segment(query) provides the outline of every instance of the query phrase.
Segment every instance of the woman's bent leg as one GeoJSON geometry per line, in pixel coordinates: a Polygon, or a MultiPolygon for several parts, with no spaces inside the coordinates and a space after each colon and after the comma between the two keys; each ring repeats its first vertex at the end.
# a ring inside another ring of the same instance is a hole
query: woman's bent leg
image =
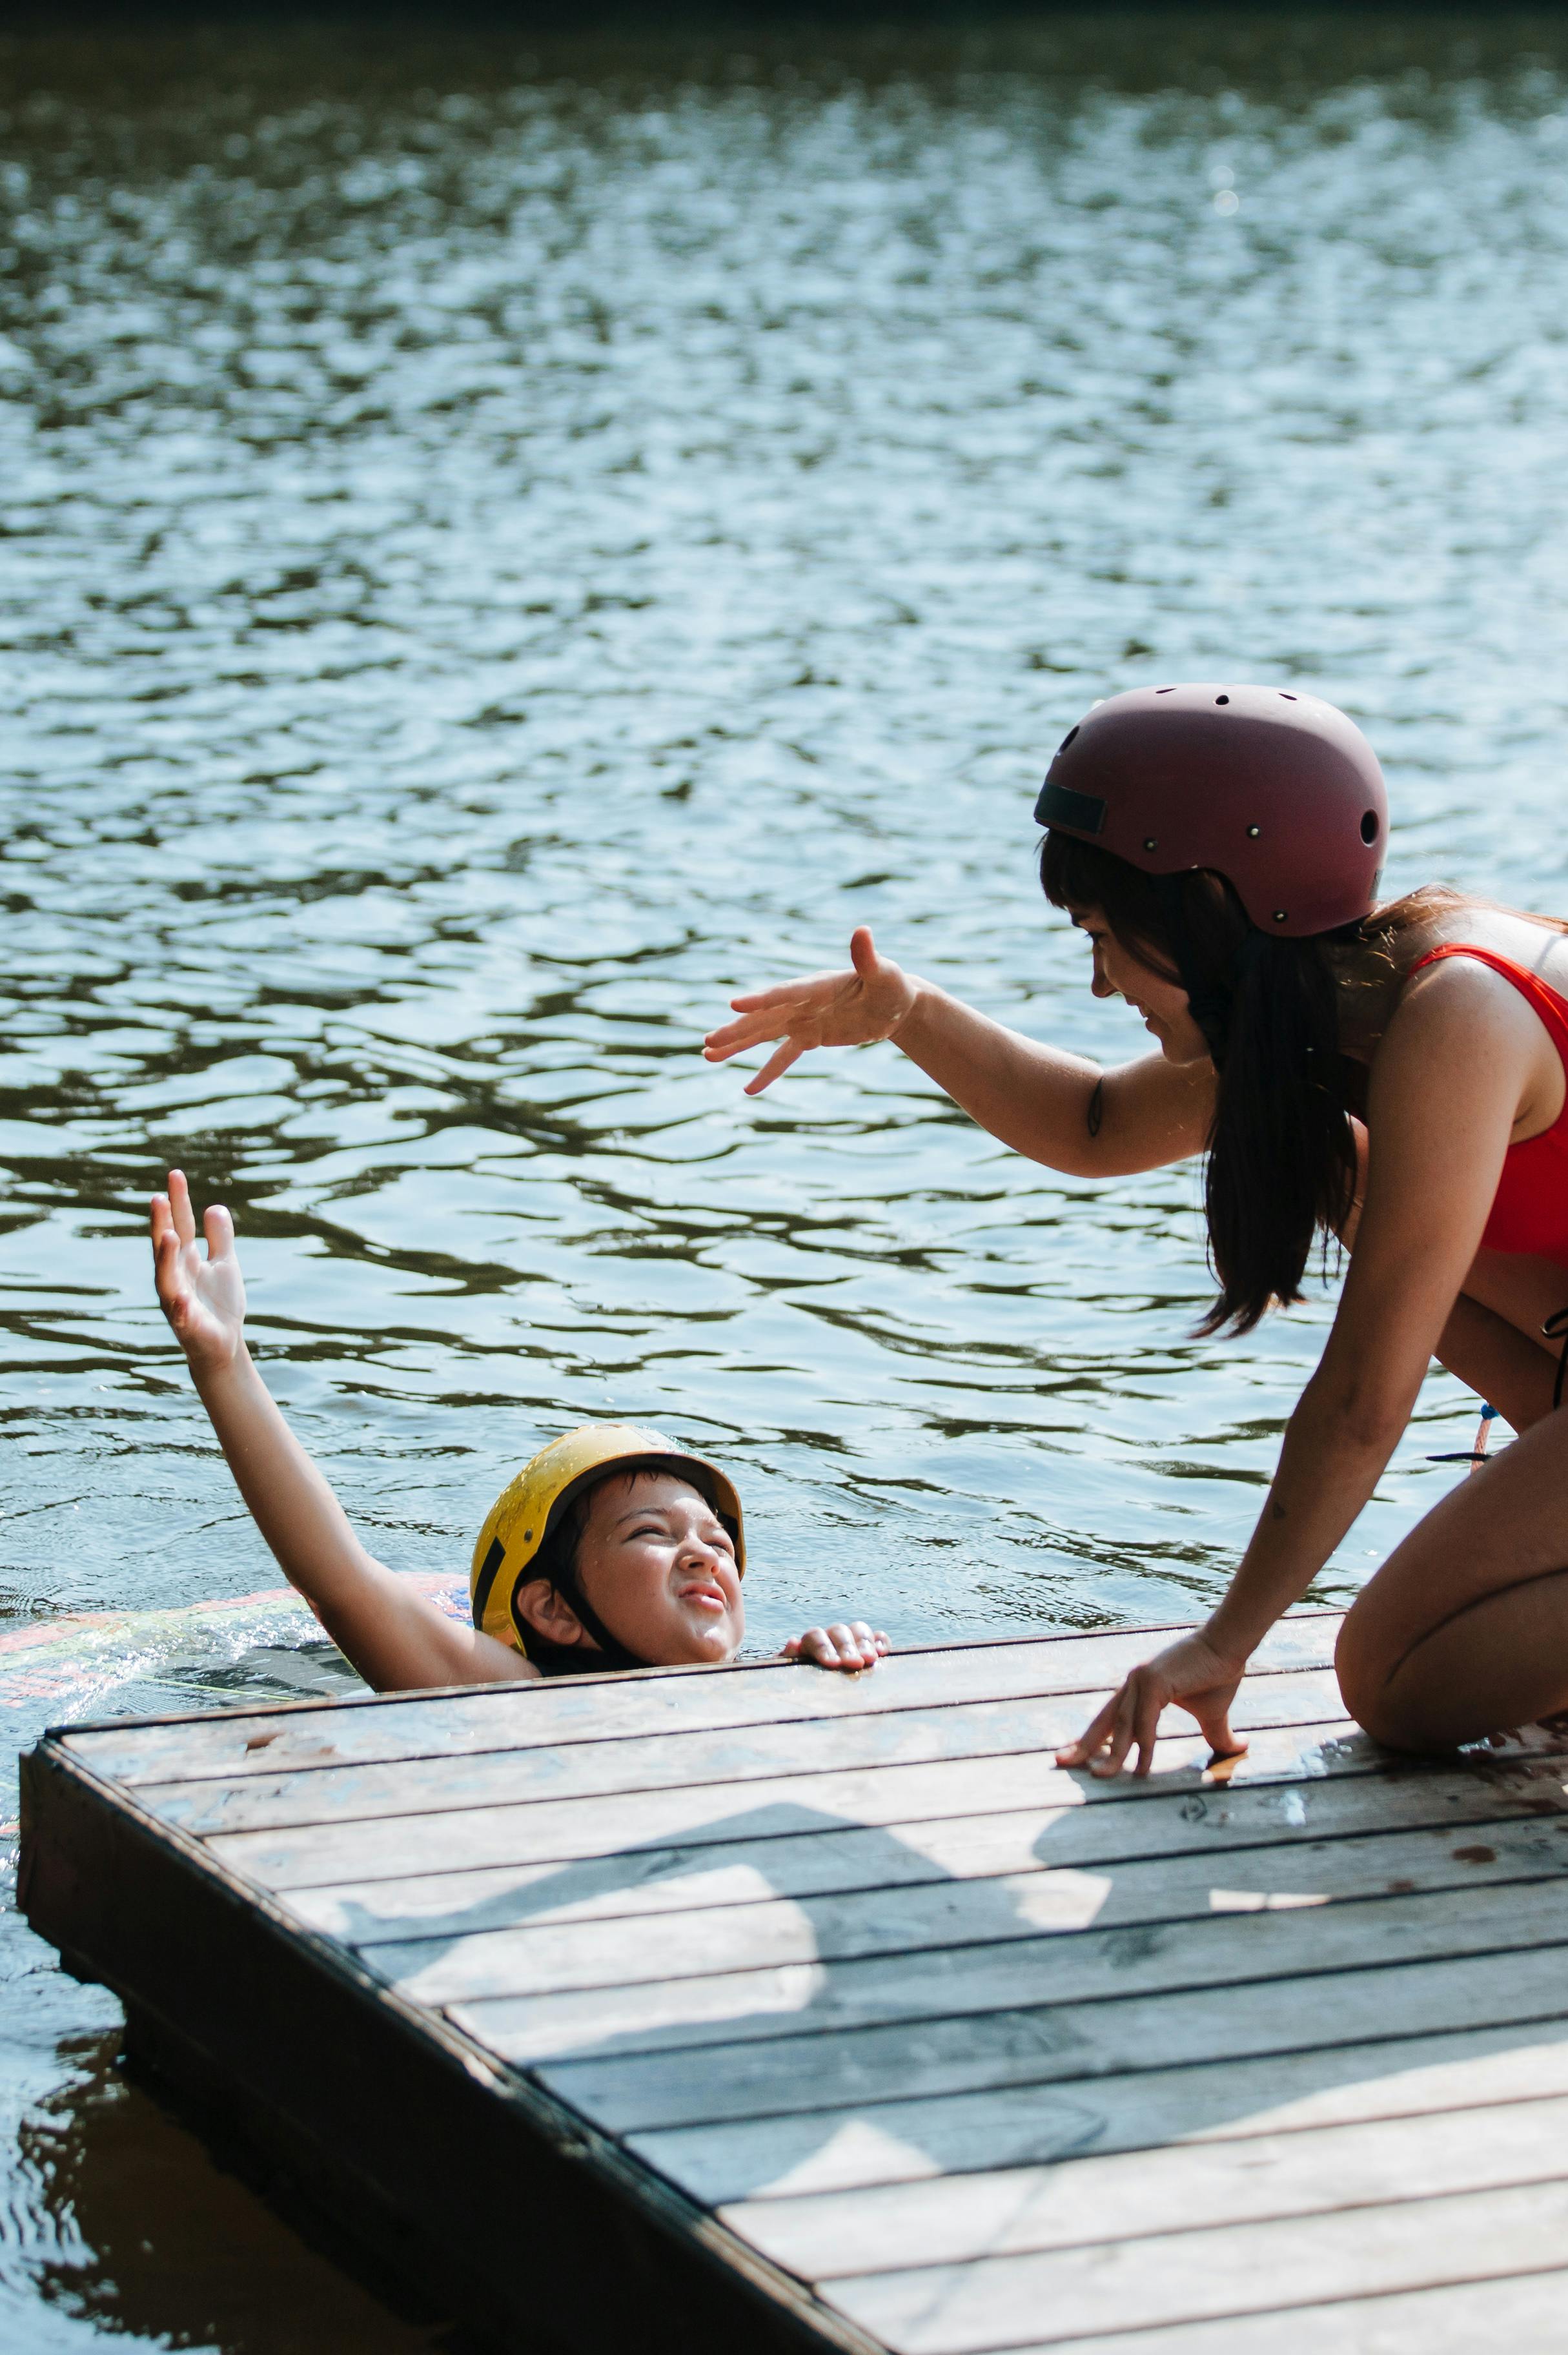
{"type": "MultiPolygon", "coordinates": [[[[1558,1354],[1534,1334],[1528,1334],[1494,1308],[1467,1295],[1460,1295],[1447,1320],[1435,1353],[1442,1364],[1484,1400],[1498,1408],[1515,1431],[1522,1433],[1552,1412],[1558,1354]]],[[[1568,1278],[1559,1282],[1568,1298],[1568,1278]]]]}
{"type": "Polygon", "coordinates": [[[1347,1709],[1375,1737],[1401,1749],[1441,1749],[1520,1725],[1568,1707],[1568,1412],[1546,1416],[1493,1462],[1465,1480],[1413,1529],[1356,1601],[1341,1631],[1337,1660],[1347,1709]]]}

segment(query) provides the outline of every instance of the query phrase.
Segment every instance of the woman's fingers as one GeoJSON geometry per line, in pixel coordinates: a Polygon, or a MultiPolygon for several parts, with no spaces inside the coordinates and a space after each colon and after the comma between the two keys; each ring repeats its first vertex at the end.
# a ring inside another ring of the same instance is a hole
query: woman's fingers
{"type": "Polygon", "coordinates": [[[1158,1722],[1166,1696],[1159,1683],[1138,1670],[1107,1701],[1081,1737],[1056,1753],[1057,1764],[1065,1767],[1086,1766],[1098,1777],[1110,1780],[1121,1773],[1130,1752],[1137,1750],[1137,1774],[1147,1774],[1153,1760],[1158,1722]]]}
{"type": "Polygon", "coordinates": [[[1116,1695],[1109,1736],[1103,1756],[1091,1761],[1091,1772],[1100,1778],[1112,1779],[1120,1774],[1136,1735],[1137,1721],[1137,1696],[1135,1680],[1129,1679],[1116,1695]]]}
{"type": "Polygon", "coordinates": [[[793,1066],[805,1050],[805,1047],[786,1039],[777,1047],[761,1071],[746,1083],[743,1093],[750,1096],[760,1094],[777,1078],[793,1066]]]}
{"type": "Polygon", "coordinates": [[[1144,1679],[1134,1707],[1134,1739],[1137,1753],[1136,1774],[1139,1778],[1147,1777],[1152,1768],[1164,1699],[1149,1679],[1144,1679]]]}
{"type": "Polygon", "coordinates": [[[1244,1753],[1248,1746],[1245,1740],[1234,1734],[1230,1724],[1227,1701],[1207,1706],[1196,1700],[1186,1704],[1197,1721],[1200,1732],[1216,1756],[1235,1756],[1244,1753]]]}
{"type": "Polygon", "coordinates": [[[1088,1766],[1098,1777],[1114,1778],[1136,1751],[1136,1773],[1147,1777],[1153,1765],[1162,1712],[1168,1705],[1179,1708],[1195,1720],[1211,1750],[1218,1756],[1239,1756],[1247,1745],[1232,1732],[1228,1713],[1245,1668],[1244,1659],[1231,1661],[1201,1636],[1185,1636],[1133,1671],[1077,1742],[1056,1753],[1060,1765],[1088,1766]]]}
{"type": "Polygon", "coordinates": [[[773,1010],[797,1001],[825,984],[840,986],[845,978],[842,973],[824,972],[803,978],[799,977],[733,997],[729,1002],[733,1011],[743,1016],[773,1010]]]}
{"type": "Polygon", "coordinates": [[[880,963],[875,948],[870,926],[862,925],[856,928],[851,935],[850,945],[851,960],[856,972],[863,979],[869,979],[874,975],[880,963]]]}
{"type": "Polygon", "coordinates": [[[1082,1736],[1056,1751],[1056,1763],[1062,1766],[1083,1766],[1101,1752],[1115,1720],[1119,1695],[1115,1695],[1103,1707],[1082,1736]]]}
{"type": "Polygon", "coordinates": [[[727,1060],[747,1048],[786,1033],[797,1026],[792,1017],[799,1010],[797,1001],[791,999],[775,1014],[771,1012],[752,1015],[715,1029],[704,1039],[704,1059],[716,1061],[727,1060]]]}
{"type": "Polygon", "coordinates": [[[209,1264],[232,1253],[234,1242],[234,1229],[231,1215],[224,1205],[216,1204],[208,1207],[204,1215],[203,1224],[209,1264]]]}

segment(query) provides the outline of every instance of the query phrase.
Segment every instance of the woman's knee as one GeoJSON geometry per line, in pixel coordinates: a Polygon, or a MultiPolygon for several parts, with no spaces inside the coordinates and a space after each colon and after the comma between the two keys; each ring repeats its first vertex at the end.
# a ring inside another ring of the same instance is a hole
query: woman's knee
{"type": "Polygon", "coordinates": [[[1372,1616],[1364,1607],[1364,1595],[1353,1604],[1341,1624],[1335,1648],[1335,1666],[1342,1700],[1348,1713],[1370,1732],[1369,1712],[1375,1713],[1393,1662],[1383,1656],[1385,1647],[1377,1643],[1372,1616]]]}
{"type": "Polygon", "coordinates": [[[1420,1752],[1434,1746],[1427,1730],[1413,1721],[1392,1689],[1401,1658],[1379,1635],[1375,1612],[1362,1609],[1363,1596],[1351,1607],[1341,1625],[1336,1646],[1335,1666],[1345,1710],[1368,1734],[1385,1746],[1420,1752]]]}

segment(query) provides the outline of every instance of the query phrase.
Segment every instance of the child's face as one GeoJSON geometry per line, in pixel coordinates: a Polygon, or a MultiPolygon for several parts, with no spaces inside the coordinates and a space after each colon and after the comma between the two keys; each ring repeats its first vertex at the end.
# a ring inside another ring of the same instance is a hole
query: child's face
{"type": "Polygon", "coordinates": [[[653,1664],[721,1663],[733,1657],[744,1635],[744,1610],[731,1539],[706,1499],[685,1478],[662,1473],[644,1471],[605,1479],[593,1489],[577,1554],[577,1573],[584,1593],[608,1628],[637,1657],[653,1664]]]}

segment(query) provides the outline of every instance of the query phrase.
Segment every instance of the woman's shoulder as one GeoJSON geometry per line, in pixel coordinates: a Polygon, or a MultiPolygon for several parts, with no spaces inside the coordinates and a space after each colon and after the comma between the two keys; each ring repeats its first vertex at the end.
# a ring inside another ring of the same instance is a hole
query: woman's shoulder
{"type": "Polygon", "coordinates": [[[1447,911],[1432,936],[1405,957],[1395,1003],[1371,1061],[1379,1096],[1407,1082],[1424,1092],[1437,1068],[1456,1111],[1458,1096],[1518,1084],[1517,1119],[1527,1116],[1537,1098],[1561,1092],[1561,1055],[1528,983],[1541,981],[1568,1006],[1568,935],[1552,922],[1502,909],[1473,905],[1447,911]]]}
{"type": "Polygon", "coordinates": [[[1406,982],[1446,969],[1452,974],[1467,966],[1472,973],[1497,972],[1487,961],[1492,957],[1568,995],[1568,928],[1557,920],[1483,902],[1474,902],[1444,911],[1406,943],[1408,953],[1402,960],[1406,982]]]}

